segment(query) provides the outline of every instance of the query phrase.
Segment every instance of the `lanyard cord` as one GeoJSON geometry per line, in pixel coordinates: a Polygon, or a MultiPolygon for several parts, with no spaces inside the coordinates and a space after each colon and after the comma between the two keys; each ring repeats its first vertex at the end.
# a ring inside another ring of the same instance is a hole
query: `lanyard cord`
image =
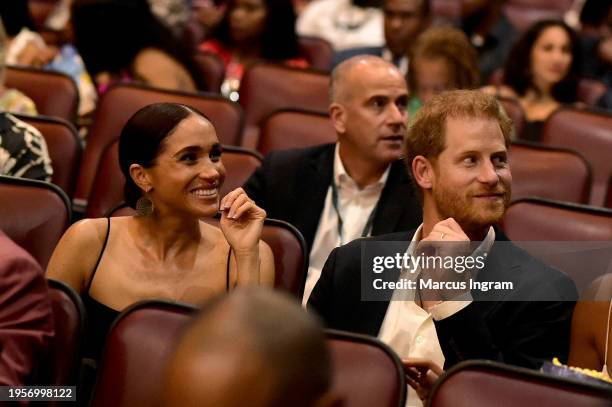
{"type": "MultiPolygon", "coordinates": [[[[337,227],[338,236],[340,237],[340,245],[344,245],[343,232],[343,220],[340,213],[339,206],[338,190],[334,180],[331,184],[332,192],[332,203],[335,210],[338,218],[337,227]]],[[[375,216],[378,206],[378,201],[375,206],[369,215],[363,230],[360,237],[366,237],[372,228],[373,220],[375,216]]]]}

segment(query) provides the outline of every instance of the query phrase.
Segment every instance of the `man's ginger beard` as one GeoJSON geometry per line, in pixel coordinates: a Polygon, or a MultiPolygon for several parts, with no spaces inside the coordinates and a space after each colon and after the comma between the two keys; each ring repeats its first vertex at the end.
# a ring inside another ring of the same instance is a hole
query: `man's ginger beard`
{"type": "Polygon", "coordinates": [[[501,220],[509,204],[511,196],[511,185],[504,183],[501,177],[497,185],[491,188],[482,185],[476,188],[471,188],[457,191],[446,187],[445,182],[438,182],[436,186],[432,189],[432,195],[439,214],[442,220],[452,217],[462,228],[466,234],[482,232],[484,229],[497,223],[501,220]],[[490,193],[503,193],[503,200],[487,201],[473,196],[490,193]]]}

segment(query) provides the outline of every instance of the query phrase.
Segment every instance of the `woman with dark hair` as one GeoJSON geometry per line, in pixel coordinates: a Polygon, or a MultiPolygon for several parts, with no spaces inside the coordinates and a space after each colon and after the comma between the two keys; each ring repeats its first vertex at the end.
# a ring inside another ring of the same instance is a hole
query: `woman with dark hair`
{"type": "Polygon", "coordinates": [[[112,83],[118,81],[138,81],[154,87],[177,90],[192,91],[205,88],[191,55],[162,23],[154,17],[146,0],[75,0],[72,10],[72,19],[75,36],[75,43],[89,71],[102,93],[112,83]]]}
{"type": "Polygon", "coordinates": [[[269,247],[260,240],[265,213],[239,187],[222,198],[218,194],[226,173],[221,160],[222,150],[212,124],[199,112],[180,104],[160,103],[144,107],[132,116],[123,129],[119,141],[119,163],[126,180],[125,201],[139,213],[134,216],[82,220],[71,226],[59,242],[48,265],[47,276],[64,282],[81,294],[91,321],[86,337],[86,355],[95,359],[99,356],[106,333],[115,317],[125,308],[141,300],[158,298],[195,303],[199,303],[215,294],[245,285],[272,285],[274,278],[273,256],[269,247]],[[221,210],[220,229],[199,219],[215,216],[221,210]]]}
{"type": "Polygon", "coordinates": [[[578,39],[573,30],[562,21],[552,20],[544,20],[536,23],[527,30],[513,47],[507,60],[504,70],[504,86],[498,89],[491,87],[483,88],[488,92],[518,99],[525,113],[527,121],[525,125],[522,138],[534,141],[539,140],[543,124],[550,114],[563,104],[569,104],[577,101],[577,90],[580,62],[580,52],[578,39]]]}
{"type": "Polygon", "coordinates": [[[221,93],[225,96],[237,101],[237,92],[244,70],[257,61],[262,60],[283,63],[293,67],[304,68],[309,64],[300,54],[295,27],[295,14],[291,0],[228,0],[225,16],[217,27],[211,34],[208,40],[200,45],[200,50],[214,53],[220,56],[225,66],[226,79],[222,86],[221,93]]]}

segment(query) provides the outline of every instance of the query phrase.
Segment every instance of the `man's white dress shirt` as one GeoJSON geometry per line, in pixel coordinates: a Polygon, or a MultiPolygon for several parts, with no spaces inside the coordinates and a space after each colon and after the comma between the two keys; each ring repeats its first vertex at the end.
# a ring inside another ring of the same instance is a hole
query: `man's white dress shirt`
{"type": "MultiPolygon", "coordinates": [[[[443,368],[445,359],[437,335],[434,320],[441,320],[453,315],[469,305],[472,301],[469,292],[462,296],[463,300],[445,301],[431,308],[429,313],[415,303],[414,290],[395,290],[388,307],[378,336],[380,340],[388,345],[398,354],[401,359],[412,358],[427,358],[443,368]]],[[[495,230],[491,227],[485,239],[472,254],[473,257],[488,253],[495,239],[495,230]]],[[[422,237],[422,224],[416,231],[406,252],[409,256],[413,255],[422,237]]],[[[422,402],[414,390],[408,385],[408,395],[406,406],[422,406],[422,402]]],[[[400,274],[400,279],[404,278],[412,280],[417,280],[420,270],[411,273],[405,268],[400,274]]]]}
{"type": "MultiPolygon", "coordinates": [[[[309,264],[303,299],[303,305],[305,305],[316,283],[320,277],[322,269],[329,255],[334,248],[361,237],[369,217],[376,206],[388,177],[390,169],[390,165],[383,174],[376,182],[361,189],[346,171],[339,155],[339,147],[336,143],[333,168],[333,180],[338,190],[338,207],[342,220],[342,242],[338,230],[338,215],[333,203],[331,185],[328,189],[323,209],[310,253],[309,264]]],[[[370,234],[371,230],[367,230],[366,235],[370,234]]]]}

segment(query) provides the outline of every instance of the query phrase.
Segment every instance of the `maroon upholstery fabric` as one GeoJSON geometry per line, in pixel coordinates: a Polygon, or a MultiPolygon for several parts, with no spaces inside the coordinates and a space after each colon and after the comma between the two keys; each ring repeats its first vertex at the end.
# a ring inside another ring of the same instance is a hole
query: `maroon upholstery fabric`
{"type": "Polygon", "coordinates": [[[548,375],[531,370],[504,365],[499,363],[482,361],[461,362],[447,372],[434,388],[426,405],[430,407],[454,407],[527,406],[550,407],[564,406],[581,407],[597,407],[609,406],[612,393],[601,386],[596,386],[577,382],[548,375]]]}
{"type": "MultiPolygon", "coordinates": [[[[32,257],[10,239],[0,229],[0,344],[2,348],[0,354],[0,386],[17,386],[38,384],[45,380],[45,369],[48,359],[48,352],[51,347],[53,335],[53,317],[46,285],[41,268],[32,257]]],[[[2,405],[14,405],[3,401],[2,405]]]]}
{"type": "Polygon", "coordinates": [[[15,88],[23,92],[33,100],[39,114],[58,117],[65,120],[72,122],[76,119],[77,110],[79,102],[79,96],[77,87],[73,80],[68,76],[57,72],[45,71],[39,69],[9,66],[6,70],[5,83],[6,88],[15,88]]]}
{"type": "Polygon", "coordinates": [[[17,115],[18,118],[38,129],[45,139],[52,164],[53,170],[52,182],[57,185],[70,197],[72,197],[76,183],[82,150],[81,145],[76,128],[70,123],[63,120],[51,117],[17,115]]]}
{"type": "Polygon", "coordinates": [[[612,210],[534,198],[513,202],[505,213],[502,227],[507,236],[518,245],[527,250],[531,255],[564,272],[570,276],[580,292],[604,273],[609,265],[609,256],[602,252],[610,249],[606,246],[598,248],[593,242],[601,241],[609,243],[612,239],[612,210]],[[528,243],[530,242],[565,241],[565,243],[528,243]]]}
{"type": "Polygon", "coordinates": [[[503,107],[507,114],[510,119],[512,120],[515,132],[517,138],[520,139],[522,134],[525,123],[525,114],[519,102],[515,99],[498,96],[497,98],[499,102],[503,107]]]}
{"type": "Polygon", "coordinates": [[[581,78],[578,84],[578,93],[577,97],[579,101],[591,106],[595,106],[599,100],[607,90],[607,86],[602,82],[598,80],[589,78],[581,78]]]}
{"type": "Polygon", "coordinates": [[[249,148],[255,148],[257,144],[259,135],[259,126],[265,118],[277,110],[289,108],[295,108],[311,110],[318,112],[326,113],[328,106],[328,96],[329,76],[320,72],[306,69],[296,69],[280,65],[266,64],[256,64],[245,72],[241,85],[239,101],[245,111],[245,119],[246,127],[243,135],[242,146],[249,148]]]}
{"type": "Polygon", "coordinates": [[[544,126],[541,142],[548,145],[566,147],[578,151],[590,162],[593,172],[593,183],[590,200],[591,205],[603,206],[608,182],[612,174],[612,162],[610,153],[612,149],[612,115],[569,108],[559,109],[549,117],[544,126]]]}
{"type": "Polygon", "coordinates": [[[332,123],[328,115],[320,113],[297,110],[283,110],[272,114],[262,124],[260,137],[257,149],[264,155],[274,150],[284,149],[309,147],[321,144],[336,142],[336,133],[332,123]]]}
{"type": "Polygon", "coordinates": [[[570,150],[541,147],[528,144],[514,142],[510,148],[509,157],[512,174],[512,200],[533,196],[577,203],[588,203],[591,184],[591,174],[590,167],[584,158],[577,153],[570,150]]]}
{"type": "Polygon", "coordinates": [[[199,69],[203,81],[206,85],[206,89],[202,89],[202,90],[214,93],[219,93],[221,85],[223,82],[225,75],[225,69],[222,61],[217,55],[209,52],[196,52],[194,55],[194,59],[199,69]]]}
{"type": "MultiPolygon", "coordinates": [[[[118,141],[114,141],[102,154],[99,167],[93,185],[86,212],[87,217],[102,217],[111,209],[121,203],[124,199],[123,191],[125,180],[118,163],[118,141]]],[[[224,146],[222,161],[226,170],[226,177],[220,191],[221,196],[242,185],[261,163],[260,157],[257,152],[233,146],[224,146]]]]}
{"type": "Polygon", "coordinates": [[[0,176],[0,229],[16,243],[23,248],[35,258],[44,270],[57,243],[70,224],[70,209],[68,197],[57,186],[44,182],[10,177],[0,176]]]}
{"type": "Polygon", "coordinates": [[[327,41],[322,38],[305,36],[298,37],[298,41],[301,54],[310,64],[312,68],[329,71],[331,68],[334,56],[334,50],[332,45],[327,41]]]}
{"type": "Polygon", "coordinates": [[[382,407],[403,407],[406,399],[406,384],[401,363],[397,355],[387,346],[375,338],[371,337],[330,330],[326,331],[328,346],[331,352],[333,368],[333,390],[343,398],[346,407],[369,407],[373,406],[382,407]]]}
{"type": "Polygon", "coordinates": [[[608,189],[607,193],[606,206],[608,208],[612,208],[612,177],[611,177],[608,184],[608,189]]]}
{"type": "Polygon", "coordinates": [[[61,386],[76,385],[78,380],[78,370],[80,365],[81,351],[81,343],[85,322],[85,311],[84,306],[79,295],[67,285],[59,281],[48,279],[49,293],[54,320],[55,334],[51,351],[51,361],[48,372],[52,385],[61,386]]]}
{"type": "Polygon", "coordinates": [[[158,401],[166,363],[183,327],[195,309],[189,306],[161,301],[148,301],[134,305],[122,312],[115,322],[107,338],[106,344],[98,374],[98,380],[94,391],[92,407],[115,407],[152,406],[158,401]]]}
{"type": "Polygon", "coordinates": [[[505,214],[503,222],[503,229],[510,239],[514,241],[548,241],[612,241],[612,210],[549,201],[541,199],[525,199],[512,203],[505,214]]]}
{"type": "Polygon", "coordinates": [[[118,138],[123,127],[129,118],[142,107],[156,102],[171,102],[180,103],[192,106],[202,112],[210,119],[216,130],[219,139],[223,144],[239,145],[243,121],[241,107],[236,104],[216,96],[200,93],[189,93],[161,90],[133,84],[122,84],[113,87],[104,94],[99,104],[84,152],[75,194],[76,204],[84,206],[89,197],[100,160],[104,150],[118,138]]]}
{"type": "Polygon", "coordinates": [[[513,25],[520,31],[524,31],[529,28],[532,24],[539,20],[546,19],[555,19],[562,20],[565,13],[571,6],[573,0],[509,0],[504,2],[504,13],[513,25]]]}

